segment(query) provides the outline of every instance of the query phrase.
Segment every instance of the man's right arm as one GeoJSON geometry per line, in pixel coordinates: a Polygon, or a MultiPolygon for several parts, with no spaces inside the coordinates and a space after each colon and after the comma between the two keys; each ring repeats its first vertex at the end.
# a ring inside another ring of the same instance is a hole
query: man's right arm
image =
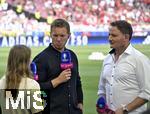
{"type": "Polygon", "coordinates": [[[99,97],[103,97],[106,98],[105,87],[105,82],[103,76],[103,67],[100,74],[100,77],[98,87],[98,92],[97,93],[99,97]]]}
{"type": "Polygon", "coordinates": [[[48,72],[49,68],[48,67],[48,63],[44,57],[38,57],[38,56],[32,61],[35,62],[37,68],[38,80],[37,80],[40,85],[41,89],[52,89],[56,87],[60,84],[69,80],[71,75],[71,70],[69,69],[67,69],[63,71],[57,76],[55,76],[56,78],[50,80],[48,76],[49,76],[48,72]]]}
{"type": "Polygon", "coordinates": [[[40,85],[41,89],[53,89],[53,86],[48,76],[48,67],[47,63],[48,65],[46,57],[38,55],[39,56],[36,56],[33,60],[33,62],[35,62],[37,69],[38,80],[37,81],[40,85]]]}

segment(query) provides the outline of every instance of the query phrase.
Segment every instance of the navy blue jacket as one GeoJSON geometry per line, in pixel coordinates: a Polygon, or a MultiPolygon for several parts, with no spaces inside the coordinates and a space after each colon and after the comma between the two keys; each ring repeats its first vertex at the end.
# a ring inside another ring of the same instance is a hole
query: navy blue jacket
{"type": "Polygon", "coordinates": [[[47,104],[45,110],[44,109],[44,114],[82,114],[82,111],[76,107],[78,103],[83,103],[83,94],[82,89],[81,82],[78,70],[78,61],[76,56],[74,52],[68,49],[64,49],[70,51],[71,55],[71,59],[73,64],[73,68],[71,70],[71,79],[68,81],[61,84],[54,88],[51,82],[51,80],[57,77],[62,71],[61,66],[60,68],[61,60],[61,53],[52,47],[51,44],[33,59],[37,66],[37,73],[39,77],[38,83],[40,84],[41,90],[44,90],[46,94],[46,97],[43,98],[45,99],[47,104]]]}

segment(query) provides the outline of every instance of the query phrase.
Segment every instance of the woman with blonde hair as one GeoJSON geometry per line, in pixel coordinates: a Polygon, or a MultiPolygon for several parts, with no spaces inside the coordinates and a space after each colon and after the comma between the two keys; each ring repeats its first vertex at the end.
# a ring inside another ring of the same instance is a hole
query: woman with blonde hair
{"type": "Polygon", "coordinates": [[[40,87],[38,83],[34,80],[33,79],[32,73],[30,69],[30,64],[31,52],[30,48],[24,45],[16,45],[12,47],[9,53],[7,65],[6,74],[2,78],[0,81],[0,90],[1,88],[0,95],[0,105],[2,113],[3,114],[34,114],[32,113],[40,114],[43,109],[41,96],[40,98],[40,87]],[[35,99],[36,96],[39,99],[35,99]],[[35,102],[35,106],[34,104],[35,102]]]}

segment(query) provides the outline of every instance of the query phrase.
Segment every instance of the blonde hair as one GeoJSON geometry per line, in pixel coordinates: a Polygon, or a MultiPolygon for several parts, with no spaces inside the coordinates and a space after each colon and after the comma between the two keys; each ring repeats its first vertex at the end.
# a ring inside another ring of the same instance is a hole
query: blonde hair
{"type": "Polygon", "coordinates": [[[16,98],[18,91],[21,80],[24,77],[32,77],[32,74],[30,68],[29,64],[30,65],[31,49],[28,47],[24,45],[16,45],[12,47],[9,53],[7,65],[6,74],[6,82],[5,91],[9,90],[10,89],[14,97],[16,98]],[[14,91],[13,89],[15,89],[15,93],[14,91]]]}

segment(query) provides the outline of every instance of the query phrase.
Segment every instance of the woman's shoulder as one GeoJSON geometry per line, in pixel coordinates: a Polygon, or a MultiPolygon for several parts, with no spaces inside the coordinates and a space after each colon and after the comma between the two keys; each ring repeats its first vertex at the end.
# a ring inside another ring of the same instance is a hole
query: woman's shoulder
{"type": "Polygon", "coordinates": [[[40,86],[38,82],[33,79],[26,77],[24,78],[23,78],[21,82],[22,84],[20,86],[25,84],[27,90],[28,89],[38,89],[39,91],[40,87],[40,86]]]}

